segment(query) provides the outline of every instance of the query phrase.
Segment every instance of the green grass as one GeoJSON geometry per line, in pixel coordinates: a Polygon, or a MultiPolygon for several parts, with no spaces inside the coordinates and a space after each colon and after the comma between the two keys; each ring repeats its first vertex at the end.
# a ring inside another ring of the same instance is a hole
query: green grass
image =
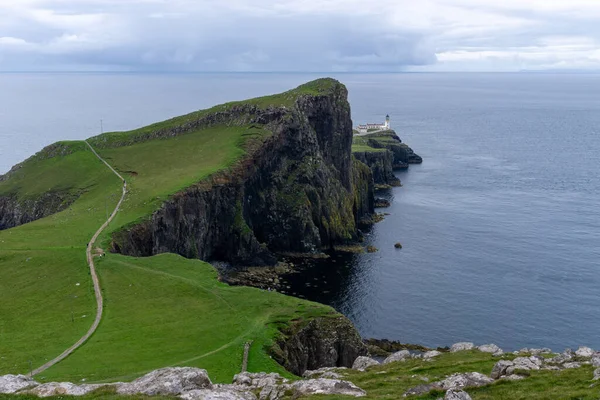
{"type": "MultiPolygon", "coordinates": [[[[65,360],[36,378],[42,380],[103,381],[132,379],[150,370],[171,365],[190,365],[206,368],[215,382],[228,382],[240,369],[243,342],[254,339],[249,361],[249,370],[286,372],[268,356],[266,349],[277,334],[276,326],[317,315],[328,315],[334,311],[328,307],[251,288],[229,287],[218,282],[215,271],[208,264],[171,255],[140,259],[108,254],[97,266],[105,299],[105,314],[98,330],[86,344],[65,360]]],[[[24,373],[55,357],[81,337],[91,325],[95,311],[92,286],[85,258],[85,245],[117,203],[121,193],[121,181],[81,142],[64,142],[31,158],[0,184],[0,194],[31,200],[48,191],[65,191],[80,197],[63,212],[0,233],[0,374],[24,373]]],[[[102,148],[98,152],[127,179],[129,191],[119,213],[97,243],[106,246],[109,235],[124,226],[146,218],[173,194],[233,165],[244,156],[248,147],[272,134],[262,126],[235,124],[194,130],[174,137],[137,142],[128,146],[102,148]]],[[[287,105],[297,95],[326,93],[335,81],[321,80],[283,94],[249,101],[256,106],[287,105]]],[[[185,116],[139,130],[104,135],[106,145],[137,136],[140,132],[183,123],[192,116],[185,116]]]]}
{"type": "Polygon", "coordinates": [[[353,153],[362,152],[383,152],[388,151],[384,148],[374,148],[367,145],[361,145],[353,144],[352,147],[352,151],[353,153]]]}

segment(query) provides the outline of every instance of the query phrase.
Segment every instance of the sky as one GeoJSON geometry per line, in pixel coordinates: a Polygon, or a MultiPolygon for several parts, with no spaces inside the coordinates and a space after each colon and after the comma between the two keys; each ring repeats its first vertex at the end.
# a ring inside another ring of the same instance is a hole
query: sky
{"type": "Polygon", "coordinates": [[[452,71],[506,71],[538,70],[600,71],[600,0],[237,0],[0,0],[0,71],[256,71],[353,72],[452,71]]]}

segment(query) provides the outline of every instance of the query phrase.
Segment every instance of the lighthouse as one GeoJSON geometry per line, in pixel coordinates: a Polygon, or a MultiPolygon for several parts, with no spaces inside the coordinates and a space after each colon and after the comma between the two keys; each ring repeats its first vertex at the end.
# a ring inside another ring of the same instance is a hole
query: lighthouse
{"type": "Polygon", "coordinates": [[[390,123],[390,118],[389,113],[387,116],[386,114],[385,125],[384,123],[385,129],[389,129],[391,128],[390,123]]]}

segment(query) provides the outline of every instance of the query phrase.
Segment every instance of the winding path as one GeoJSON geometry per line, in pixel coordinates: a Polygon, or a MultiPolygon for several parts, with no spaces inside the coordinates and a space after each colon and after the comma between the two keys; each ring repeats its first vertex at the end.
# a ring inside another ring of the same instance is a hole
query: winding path
{"type": "Polygon", "coordinates": [[[74,344],[57,357],[31,372],[31,376],[36,375],[48,369],[66,358],[86,342],[94,333],[97,329],[101,320],[103,312],[103,300],[99,280],[96,271],[92,252],[95,242],[98,237],[113,219],[116,215],[124,199],[127,192],[127,184],[124,178],[96,152],[92,146],[86,141],[84,141],[96,157],[106,165],[114,174],[120,178],[123,183],[122,195],[111,215],[97,231],[90,240],[87,246],[86,251],[87,262],[89,266],[94,288],[95,296],[97,304],[97,310],[94,322],[86,334],[82,337],[74,344]]]}

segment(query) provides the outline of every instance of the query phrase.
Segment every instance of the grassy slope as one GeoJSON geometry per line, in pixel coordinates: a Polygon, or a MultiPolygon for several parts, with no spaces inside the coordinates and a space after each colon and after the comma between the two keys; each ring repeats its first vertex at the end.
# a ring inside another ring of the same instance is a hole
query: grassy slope
{"type": "MultiPolygon", "coordinates": [[[[282,370],[266,354],[264,346],[276,334],[272,322],[285,322],[291,319],[331,313],[327,307],[249,288],[231,288],[217,283],[214,271],[207,264],[169,255],[137,260],[117,255],[109,255],[97,264],[106,300],[106,313],[98,331],[82,349],[38,378],[42,380],[78,380],[84,377],[95,380],[129,379],[153,369],[168,365],[194,365],[208,369],[214,381],[228,381],[240,368],[243,341],[255,339],[250,359],[249,370],[282,370]]],[[[73,154],[48,159],[33,157],[6,181],[0,183],[0,194],[12,193],[22,197],[33,197],[48,190],[67,190],[84,194],[70,207],[61,213],[0,233],[0,374],[27,372],[30,360],[34,367],[59,354],[85,332],[91,323],[94,310],[93,292],[85,259],[85,246],[92,234],[102,223],[119,198],[120,182],[81,142],[72,142],[73,154]]],[[[121,211],[101,240],[119,227],[148,216],[170,195],[232,164],[244,154],[243,145],[248,138],[268,136],[267,130],[243,127],[217,127],[189,133],[174,138],[148,141],[129,146],[102,149],[99,153],[120,171],[135,171],[127,176],[130,190],[121,211]]],[[[284,94],[251,101],[260,107],[286,101],[300,93],[316,93],[331,86],[329,81],[321,81],[284,94]]],[[[135,134],[129,133],[111,133],[104,135],[110,140],[135,134]]]]}

